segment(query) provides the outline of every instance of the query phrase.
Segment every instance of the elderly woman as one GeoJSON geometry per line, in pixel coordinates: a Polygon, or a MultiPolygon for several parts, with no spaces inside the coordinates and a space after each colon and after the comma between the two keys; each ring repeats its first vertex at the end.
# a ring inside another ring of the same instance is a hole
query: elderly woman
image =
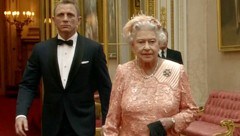
{"type": "Polygon", "coordinates": [[[124,27],[124,35],[132,48],[132,50],[136,56],[136,59],[118,66],[114,82],[110,99],[110,106],[105,125],[103,127],[103,132],[104,136],[144,136],[155,135],[159,136],[163,135],[174,136],[179,136],[181,131],[186,128],[191,121],[193,121],[196,114],[197,108],[192,98],[190,86],[187,75],[184,69],[183,65],[167,60],[159,58],[158,55],[160,43],[166,41],[166,36],[163,32],[160,22],[153,17],[144,15],[141,14],[132,18],[124,27]]]}

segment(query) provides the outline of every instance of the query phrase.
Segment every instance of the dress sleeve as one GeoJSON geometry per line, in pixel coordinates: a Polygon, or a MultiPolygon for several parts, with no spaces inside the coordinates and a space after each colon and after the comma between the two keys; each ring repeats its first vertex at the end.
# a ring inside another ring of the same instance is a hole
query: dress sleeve
{"type": "Polygon", "coordinates": [[[184,70],[183,65],[181,68],[181,73],[180,78],[179,85],[178,87],[181,93],[180,100],[180,105],[179,109],[180,111],[178,114],[174,115],[175,123],[174,130],[178,133],[180,132],[188,126],[195,118],[197,114],[197,107],[192,97],[191,92],[190,84],[188,80],[188,77],[185,71],[184,70]]]}
{"type": "Polygon", "coordinates": [[[119,130],[121,122],[121,112],[122,114],[121,106],[122,96],[124,85],[124,80],[125,76],[123,76],[123,70],[121,65],[118,65],[116,72],[115,79],[114,83],[113,84],[110,99],[109,111],[108,112],[105,124],[103,127],[103,135],[106,136],[118,136],[119,134],[119,130]]]}

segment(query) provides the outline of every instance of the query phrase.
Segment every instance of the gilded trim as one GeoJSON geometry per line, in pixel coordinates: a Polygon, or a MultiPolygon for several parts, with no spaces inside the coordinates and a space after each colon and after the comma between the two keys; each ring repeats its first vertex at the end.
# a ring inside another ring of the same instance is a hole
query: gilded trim
{"type": "Polygon", "coordinates": [[[171,0],[170,7],[171,5],[171,12],[170,10],[171,14],[170,12],[171,18],[171,48],[174,49],[174,32],[175,34],[174,27],[174,0],[171,0]]]}
{"type": "Polygon", "coordinates": [[[156,1],[154,0],[146,0],[145,3],[146,14],[152,16],[156,17],[156,6],[155,8],[156,3],[155,5],[156,1]]]}
{"type": "Polygon", "coordinates": [[[108,2],[107,4],[108,0],[103,0],[103,22],[107,22],[105,23],[103,23],[103,38],[104,52],[105,52],[107,61],[109,60],[108,47],[108,22],[107,24],[108,20],[108,16],[107,15],[108,11],[107,6],[108,8],[108,2]]]}
{"type": "MultiPolygon", "coordinates": [[[[45,8],[46,6],[45,11],[46,11],[45,18],[44,19],[48,20],[50,11],[49,10],[53,9],[52,8],[51,6],[51,9],[49,9],[49,5],[50,1],[49,3],[48,0],[45,2],[45,8]]],[[[48,39],[50,38],[50,32],[49,34],[50,30],[49,23],[50,22],[46,21],[45,28],[46,33],[45,34],[45,38],[48,39]]]]}
{"type": "MultiPolygon", "coordinates": [[[[45,20],[44,19],[44,11],[45,10],[44,6],[45,8],[44,4],[45,0],[41,0],[40,3],[40,20],[45,20]]],[[[40,34],[41,41],[45,40],[45,37],[44,39],[45,35],[45,30],[44,32],[45,28],[44,30],[44,25],[43,21],[40,21],[43,23],[40,23],[40,31],[41,29],[40,34]]]]}
{"type": "Polygon", "coordinates": [[[221,127],[226,127],[227,129],[228,130],[222,133],[219,133],[213,135],[215,136],[233,136],[233,132],[235,128],[234,122],[231,120],[222,120],[220,123],[221,127]]]}
{"type": "Polygon", "coordinates": [[[161,7],[160,10],[160,21],[163,27],[166,28],[167,28],[167,9],[165,7],[161,7]]]}
{"type": "Polygon", "coordinates": [[[120,24],[119,22],[121,22],[121,17],[119,17],[119,13],[121,13],[120,9],[121,10],[118,6],[120,4],[118,2],[120,1],[115,1],[116,16],[116,28],[117,26],[116,33],[116,44],[117,48],[116,46],[117,52],[116,50],[117,55],[116,53],[117,61],[118,65],[120,62],[119,57],[120,47],[119,49],[120,37],[120,32],[122,31],[118,30],[121,28],[119,28],[120,24]]]}
{"type": "MultiPolygon", "coordinates": [[[[50,20],[53,15],[54,17],[54,10],[53,12],[55,5],[56,7],[56,5],[58,1],[59,0],[54,0],[56,1],[52,1],[51,4],[51,11],[48,12],[52,13],[49,15],[51,15],[50,18],[50,20]]],[[[51,26],[51,35],[52,37],[56,35],[57,33],[56,27],[52,21],[51,26]]]]}

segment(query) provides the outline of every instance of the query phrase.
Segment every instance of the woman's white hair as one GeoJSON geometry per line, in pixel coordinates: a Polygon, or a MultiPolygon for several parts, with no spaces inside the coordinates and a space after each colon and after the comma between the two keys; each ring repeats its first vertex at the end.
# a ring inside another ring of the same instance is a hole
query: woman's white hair
{"type": "Polygon", "coordinates": [[[151,16],[148,16],[143,14],[139,14],[139,15],[132,17],[131,20],[128,21],[123,28],[123,35],[130,44],[132,43],[134,39],[137,32],[137,31],[142,30],[151,30],[155,32],[159,41],[162,39],[162,36],[160,36],[161,30],[162,27],[160,22],[155,18],[151,16]]]}

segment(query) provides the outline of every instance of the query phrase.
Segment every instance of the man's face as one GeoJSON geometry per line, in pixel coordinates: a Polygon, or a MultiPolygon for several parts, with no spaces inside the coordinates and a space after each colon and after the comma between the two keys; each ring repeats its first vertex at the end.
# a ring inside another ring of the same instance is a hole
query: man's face
{"type": "Polygon", "coordinates": [[[167,48],[167,42],[163,43],[160,43],[160,49],[163,50],[166,48],[167,48]]]}
{"type": "Polygon", "coordinates": [[[168,41],[168,37],[166,33],[162,32],[164,33],[161,33],[160,37],[161,35],[161,39],[159,43],[160,47],[161,50],[165,50],[163,49],[167,48],[168,41]]]}
{"type": "Polygon", "coordinates": [[[55,13],[55,17],[54,15],[53,20],[55,24],[59,34],[64,38],[70,38],[77,30],[78,26],[80,23],[81,17],[77,15],[77,11],[74,5],[72,4],[59,4],[56,8],[55,13]]]}

